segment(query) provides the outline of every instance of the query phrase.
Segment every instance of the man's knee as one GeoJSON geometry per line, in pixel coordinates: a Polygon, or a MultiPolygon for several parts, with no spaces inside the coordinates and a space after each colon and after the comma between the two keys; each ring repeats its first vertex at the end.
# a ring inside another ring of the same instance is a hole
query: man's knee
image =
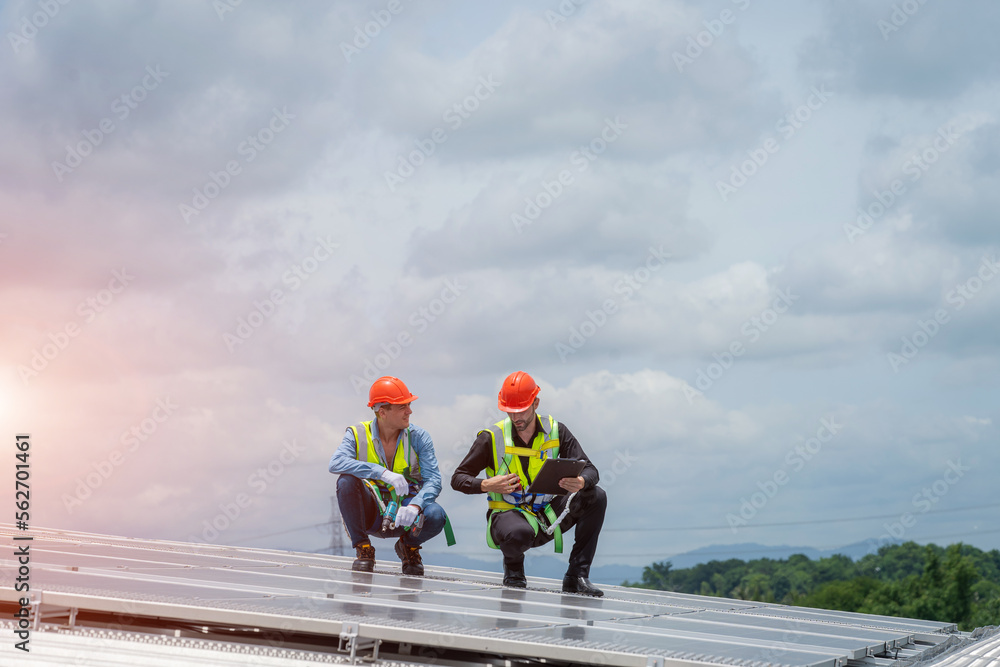
{"type": "Polygon", "coordinates": [[[519,529],[515,531],[498,535],[494,533],[494,542],[499,550],[501,550],[506,558],[510,558],[521,557],[535,545],[533,545],[534,533],[530,528],[526,531],[519,529]]]}
{"type": "Polygon", "coordinates": [[[576,522],[582,521],[588,518],[603,518],[606,513],[607,503],[607,495],[604,489],[598,486],[595,486],[582,493],[582,497],[572,500],[570,512],[576,522]]]}
{"type": "Polygon", "coordinates": [[[358,517],[363,521],[368,521],[370,516],[373,512],[377,513],[374,500],[362,480],[352,475],[342,474],[337,481],[336,493],[338,506],[342,517],[346,520],[350,517],[358,517]]]}
{"type": "Polygon", "coordinates": [[[362,481],[358,478],[352,475],[344,474],[340,474],[337,480],[337,494],[350,493],[358,490],[363,487],[362,481]]]}
{"type": "Polygon", "coordinates": [[[431,503],[423,508],[423,525],[422,532],[429,536],[434,536],[441,532],[444,526],[446,519],[446,515],[444,509],[436,503],[431,503]]]}
{"type": "Polygon", "coordinates": [[[604,489],[596,485],[591,489],[592,493],[592,498],[591,502],[593,507],[602,509],[606,509],[607,505],[607,495],[604,489]]]}
{"type": "Polygon", "coordinates": [[[492,535],[495,543],[502,548],[504,544],[522,546],[526,549],[530,546],[535,536],[535,532],[526,519],[515,512],[508,515],[501,515],[494,518],[492,528],[492,535]]]}
{"type": "Polygon", "coordinates": [[[439,524],[443,526],[445,519],[445,511],[438,503],[430,503],[423,508],[424,522],[435,525],[439,524]]]}
{"type": "Polygon", "coordinates": [[[522,543],[530,545],[535,536],[535,533],[531,527],[526,525],[527,526],[521,526],[510,532],[509,541],[520,544],[522,543]]]}

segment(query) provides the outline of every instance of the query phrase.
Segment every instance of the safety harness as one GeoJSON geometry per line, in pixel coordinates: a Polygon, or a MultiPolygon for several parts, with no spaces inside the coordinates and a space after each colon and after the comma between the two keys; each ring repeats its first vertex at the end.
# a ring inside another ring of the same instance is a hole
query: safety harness
{"type": "MultiPolygon", "coordinates": [[[[348,427],[354,433],[358,460],[362,462],[370,462],[379,464],[396,473],[403,475],[410,484],[406,498],[413,497],[423,482],[420,470],[418,454],[412,446],[409,427],[402,431],[391,466],[380,455],[375,443],[372,431],[373,419],[348,427]],[[360,437],[364,433],[364,440],[360,437]]],[[[401,507],[403,498],[397,495],[395,488],[380,480],[364,479],[363,482],[373,496],[379,509],[380,516],[386,517],[388,502],[394,502],[401,507]]],[[[454,532],[447,514],[445,514],[444,530],[448,547],[456,544],[454,532]]]]}
{"type": "MultiPolygon", "coordinates": [[[[526,491],[546,460],[550,458],[558,458],[559,448],[558,423],[551,415],[541,419],[541,428],[534,438],[530,448],[514,446],[512,435],[512,422],[508,417],[489,428],[493,444],[493,465],[485,470],[488,477],[512,473],[516,473],[520,480],[522,489],[526,491]],[[523,470],[520,456],[528,457],[528,471],[523,470]]],[[[536,537],[540,529],[553,536],[555,553],[563,553],[562,533],[559,523],[566,513],[557,518],[551,504],[554,494],[531,494],[524,492],[514,492],[506,494],[490,492],[488,506],[491,511],[487,528],[487,543],[490,548],[499,549],[493,540],[491,530],[494,517],[505,511],[518,511],[526,518],[536,537]]]]}

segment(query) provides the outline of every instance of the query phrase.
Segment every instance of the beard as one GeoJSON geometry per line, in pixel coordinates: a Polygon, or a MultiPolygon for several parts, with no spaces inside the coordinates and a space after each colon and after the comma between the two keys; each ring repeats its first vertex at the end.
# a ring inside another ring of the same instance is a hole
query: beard
{"type": "Polygon", "coordinates": [[[526,417],[520,418],[516,420],[512,420],[513,424],[518,431],[522,431],[527,429],[532,423],[536,415],[531,415],[531,417],[526,417]]]}

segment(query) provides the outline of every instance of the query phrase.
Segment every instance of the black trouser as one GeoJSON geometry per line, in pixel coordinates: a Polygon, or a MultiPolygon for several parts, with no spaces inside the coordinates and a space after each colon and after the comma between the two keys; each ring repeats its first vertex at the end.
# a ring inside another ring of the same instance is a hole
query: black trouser
{"type": "MultiPolygon", "coordinates": [[[[595,555],[600,531],[603,525],[607,504],[606,492],[597,485],[577,493],[571,504],[569,513],[560,524],[564,534],[576,525],[573,548],[570,555],[567,575],[589,577],[591,564],[595,555]]],[[[541,528],[536,536],[527,519],[518,511],[505,511],[493,514],[491,533],[494,541],[503,553],[505,564],[512,566],[522,565],[526,550],[549,543],[554,537],[545,533],[541,528]]],[[[561,515],[569,495],[555,497],[551,504],[556,516],[561,515]]]]}
{"type": "MultiPolygon", "coordinates": [[[[409,546],[418,546],[439,534],[443,528],[446,517],[443,508],[435,502],[427,503],[423,506],[424,525],[418,536],[414,537],[411,531],[399,527],[381,532],[382,517],[374,498],[368,488],[359,478],[342,473],[337,480],[337,497],[341,515],[345,526],[351,538],[353,547],[370,541],[369,535],[385,538],[394,537],[402,537],[402,541],[409,546]]],[[[410,498],[402,504],[408,504],[410,498]]]]}

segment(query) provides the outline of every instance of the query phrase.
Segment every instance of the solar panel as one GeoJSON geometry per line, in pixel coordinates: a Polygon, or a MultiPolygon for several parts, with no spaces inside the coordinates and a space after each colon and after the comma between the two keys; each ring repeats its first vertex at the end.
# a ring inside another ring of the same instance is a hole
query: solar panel
{"type": "MultiPolygon", "coordinates": [[[[35,529],[31,543],[31,591],[37,614],[31,647],[37,652],[63,647],[77,636],[86,645],[96,625],[120,624],[109,643],[132,655],[136,649],[134,636],[157,636],[155,657],[193,648],[177,644],[200,632],[213,639],[196,650],[225,654],[227,642],[240,647],[227,649],[233,657],[255,645],[251,639],[270,633],[288,654],[270,656],[276,660],[317,660],[311,653],[338,661],[366,646],[369,652],[390,646],[395,658],[422,665],[421,651],[463,662],[475,655],[559,664],[596,662],[611,665],[785,665],[799,667],[838,667],[875,657],[891,665],[896,656],[918,656],[958,634],[953,624],[610,586],[602,599],[560,593],[560,581],[529,577],[527,590],[503,588],[499,574],[426,566],[426,577],[401,576],[398,561],[378,561],[375,573],[351,572],[351,558],[256,549],[123,538],[64,531],[35,529]]],[[[19,598],[13,586],[17,563],[4,554],[0,576],[0,599],[10,604],[19,598]]],[[[11,537],[17,533],[9,526],[0,526],[0,534],[11,537]]],[[[10,646],[2,646],[0,657],[12,655],[10,646]]]]}

